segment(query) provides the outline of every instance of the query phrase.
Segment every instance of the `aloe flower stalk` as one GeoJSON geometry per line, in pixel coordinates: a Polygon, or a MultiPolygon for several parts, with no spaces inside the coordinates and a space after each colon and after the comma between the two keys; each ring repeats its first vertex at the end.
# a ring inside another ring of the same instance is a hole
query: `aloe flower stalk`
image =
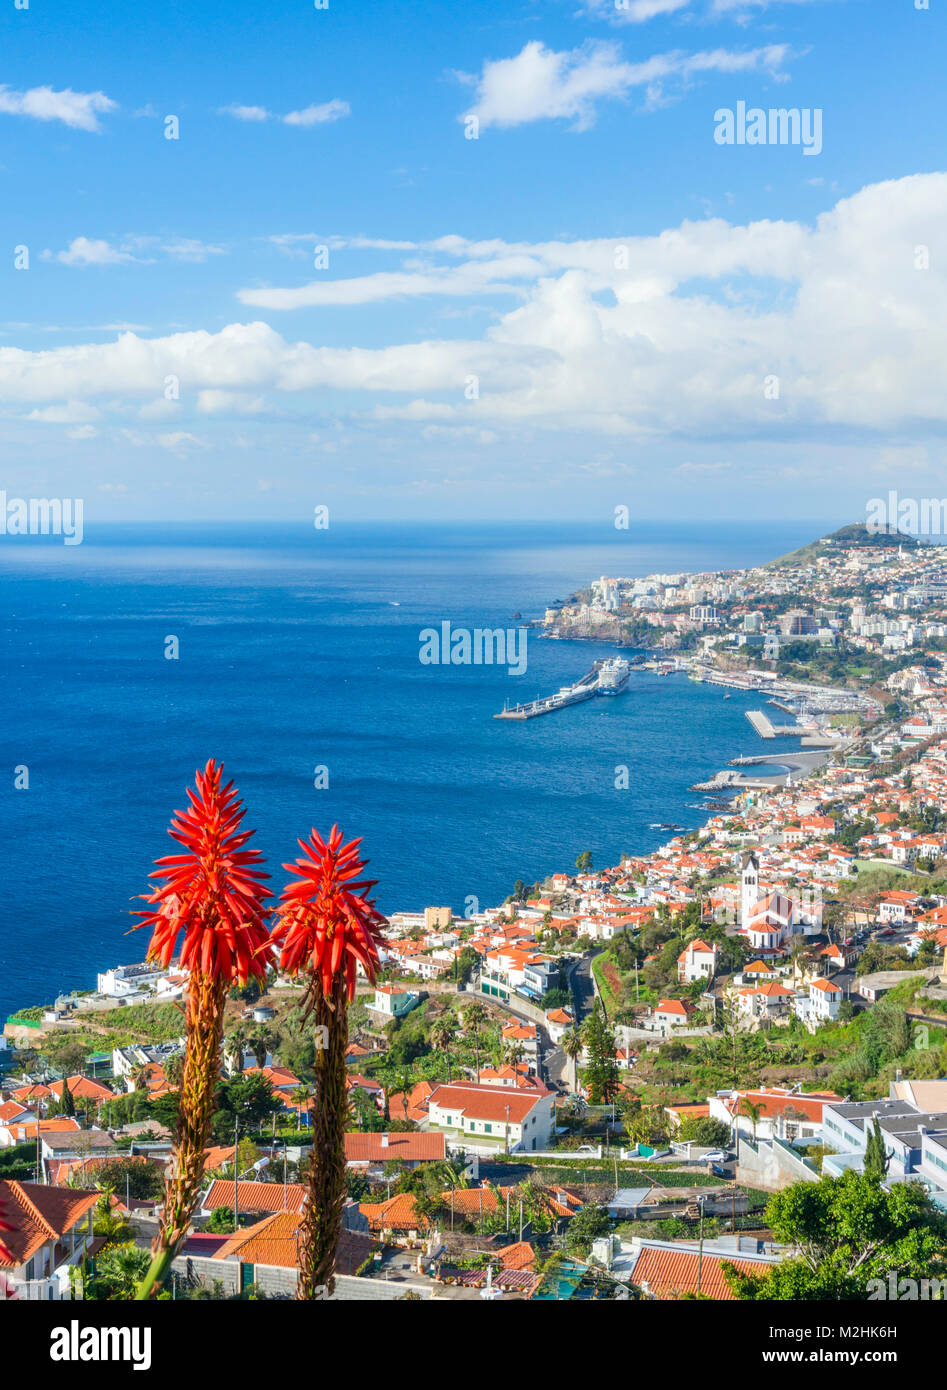
{"type": "Polygon", "coordinates": [[[166,1277],[175,1253],[186,1236],[203,1179],[205,1154],[220,1073],[225,1003],[230,985],[265,976],[269,888],[264,887],[260,852],[245,847],[254,832],[240,830],[245,811],[232,782],[222,785],[223,767],[212,760],[196,776],[196,792],[188,789],[189,809],[175,813],[168,832],[183,848],[185,853],[159,858],[150,877],[160,881],[144,899],[150,908],[137,914],[153,930],[147,958],[169,966],[182,931],[180,963],[189,973],[186,1000],[186,1041],[173,1160],[167,1182],[161,1227],[154,1243],[152,1264],[136,1294],[138,1301],[150,1298],[166,1277]]]}
{"type": "Polygon", "coordinates": [[[345,1190],[344,1139],[348,1108],[345,1058],[348,1039],[348,1005],[354,997],[359,964],[370,981],[374,982],[385,921],[368,895],[375,881],[359,878],[366,865],[357,852],[361,838],[345,843],[338,827],[334,825],[326,843],[313,829],[308,841],[299,840],[304,857],[283,867],[298,876],[284,888],[271,940],[280,950],[280,969],[308,977],[303,1016],[314,1021],[316,1038],[315,1087],[312,1108],[313,1140],[299,1246],[299,1299],[314,1300],[333,1290],[336,1252],[340,1234],[345,1190]]]}

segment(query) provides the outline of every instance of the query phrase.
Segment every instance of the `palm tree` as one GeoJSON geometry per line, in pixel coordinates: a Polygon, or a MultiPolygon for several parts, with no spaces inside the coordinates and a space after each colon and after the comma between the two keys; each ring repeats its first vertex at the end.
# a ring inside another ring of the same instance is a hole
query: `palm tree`
{"type": "Polygon", "coordinates": [[[507,1044],[505,1051],[505,1056],[507,1063],[515,1069],[524,1059],[526,1054],[522,1043],[516,1039],[507,1044]]]}
{"type": "Polygon", "coordinates": [[[486,1012],[483,1005],[475,1002],[466,1006],[463,1012],[463,1024],[465,1033],[472,1035],[474,1044],[476,1067],[476,1077],[478,1084],[480,1077],[480,1030],[486,1018],[486,1012]]]}
{"type": "Polygon", "coordinates": [[[454,1029],[449,1017],[445,1011],[434,1023],[431,1029],[430,1040],[434,1047],[445,1054],[448,1072],[448,1084],[452,1080],[450,1044],[454,1036],[454,1029]]]}
{"type": "Polygon", "coordinates": [[[183,1077],[184,1059],[183,1053],[174,1053],[167,1061],[164,1066],[165,1075],[170,1089],[179,1089],[183,1077]]]}
{"type": "Polygon", "coordinates": [[[107,1186],[103,1190],[93,1212],[93,1233],[95,1237],[104,1239],[104,1249],[130,1241],[134,1234],[127,1216],[112,1207],[113,1188],[107,1186]]]}
{"type": "Polygon", "coordinates": [[[763,1103],[754,1103],[743,1097],[740,1101],[737,1114],[741,1114],[750,1119],[753,1127],[753,1140],[756,1141],[757,1126],[763,1112],[763,1103]]]}
{"type": "Polygon", "coordinates": [[[196,792],[188,790],[189,809],[175,814],[168,832],[184,849],[184,853],[159,859],[151,877],[160,881],[145,898],[149,910],[138,914],[153,931],[147,957],[169,966],[182,931],[181,967],[189,972],[186,1002],[186,1042],[173,1158],[167,1183],[161,1227],[154,1244],[152,1264],[138,1289],[137,1300],[147,1300],[165,1280],[175,1253],[186,1237],[203,1179],[205,1158],[220,1072],[225,1004],[229,987],[266,974],[268,890],[262,882],[261,854],[245,847],[253,832],[240,829],[245,812],[232,782],[222,786],[222,768],[212,760],[196,776],[196,792]]]}
{"type": "Polygon", "coordinates": [[[266,1058],[277,1044],[278,1038],[271,1028],[261,1027],[251,1033],[248,1042],[257,1066],[262,1070],[266,1063],[266,1058]]]}
{"type": "Polygon", "coordinates": [[[358,856],[359,839],[346,843],[335,825],[326,842],[313,829],[307,841],[299,841],[304,857],[283,866],[297,876],[283,890],[272,943],[280,948],[280,969],[307,977],[303,1016],[313,1018],[316,1035],[313,1140],[299,1240],[299,1299],[314,1300],[333,1291],[335,1266],[346,1188],[345,1132],[348,1113],[346,1054],[348,1043],[348,1005],[354,998],[359,965],[371,982],[375,979],[385,921],[368,895],[375,882],[359,878],[366,864],[358,856]]]}
{"type": "Polygon", "coordinates": [[[129,1299],[143,1273],[143,1265],[147,1258],[146,1252],[129,1242],[111,1248],[100,1257],[98,1268],[98,1275],[103,1281],[112,1286],[119,1299],[129,1299]]]}
{"type": "Polygon", "coordinates": [[[562,1045],[567,1056],[573,1061],[573,1089],[577,1094],[579,1090],[578,1064],[584,1048],[584,1043],[580,1032],[576,1027],[572,1027],[563,1034],[562,1045]]]}
{"type": "Polygon", "coordinates": [[[303,1109],[307,1108],[312,1096],[312,1087],[306,1083],[301,1083],[292,1094],[290,1098],[297,1110],[297,1118],[301,1119],[303,1109]]]}
{"type": "Polygon", "coordinates": [[[239,1021],[227,1033],[224,1043],[224,1049],[233,1071],[243,1072],[245,1054],[250,1045],[252,1030],[245,1021],[239,1021]]]}

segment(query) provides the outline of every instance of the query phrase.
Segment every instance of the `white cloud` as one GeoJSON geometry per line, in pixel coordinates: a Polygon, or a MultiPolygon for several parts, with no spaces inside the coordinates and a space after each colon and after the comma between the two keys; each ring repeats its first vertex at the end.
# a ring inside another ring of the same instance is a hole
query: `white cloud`
{"type": "Polygon", "coordinates": [[[166,243],[156,236],[128,236],[117,246],[104,239],[93,239],[80,236],[73,239],[67,248],[56,253],[47,250],[42,253],[42,259],[58,261],[63,264],[76,266],[127,264],[151,265],[155,263],[155,257],[136,254],[144,251],[161,252],[172,260],[189,263],[203,263],[208,257],[227,254],[224,246],[208,244],[192,238],[177,238],[166,243]]]}
{"type": "Polygon", "coordinates": [[[468,292],[477,271],[484,294],[516,277],[518,300],[495,314],[483,336],[405,341],[369,348],[289,340],[264,321],[149,338],[134,334],[41,352],[0,345],[0,400],[25,409],[92,400],[106,409],[159,401],[169,374],[182,381],[181,430],[165,437],[187,448],[189,418],[239,412],[262,396],[309,398],[324,408],[334,392],[363,394],[368,417],[408,432],[433,424],[497,431],[528,424],[642,441],[752,438],[779,442],[843,431],[884,444],[943,432],[947,417],[941,365],[947,356],[947,266],[935,255],[928,270],[915,269],[915,247],[934,244],[947,218],[947,174],[938,172],[870,185],[819,216],[814,224],[765,220],[737,226],[719,218],[685,222],[652,236],[515,244],[444,236],[418,249],[425,263],[413,274],[428,291],[440,293],[456,272],[459,293],[468,292]],[[767,399],[763,381],[779,376],[779,399],[767,399]],[[465,382],[479,377],[479,400],[466,400],[465,382]]]}
{"type": "Polygon", "coordinates": [[[60,121],[72,128],[97,133],[101,128],[96,116],[116,110],[116,103],[101,92],[84,93],[66,89],[57,92],[48,86],[38,87],[23,91],[15,91],[3,84],[0,88],[0,113],[23,116],[43,121],[60,121]]]}
{"type": "Polygon", "coordinates": [[[264,107],[253,105],[246,105],[233,104],[218,108],[218,114],[227,115],[244,122],[264,122],[271,119],[271,113],[264,107]]]}
{"type": "Polygon", "coordinates": [[[218,245],[208,244],[192,238],[179,238],[171,242],[162,245],[161,249],[170,257],[175,260],[194,263],[202,263],[211,256],[226,255],[226,248],[218,245]]]}
{"type": "Polygon", "coordinates": [[[334,99],[326,103],[311,105],[301,110],[293,111],[282,117],[283,122],[288,125],[306,127],[318,124],[330,123],[349,115],[350,111],[349,103],[338,99],[334,99]]]}
{"type": "Polygon", "coordinates": [[[84,266],[129,263],[144,263],[128,251],[120,249],[103,239],[91,239],[81,236],[73,239],[68,248],[57,253],[44,252],[44,259],[54,259],[66,265],[84,266]]]}
{"type": "Polygon", "coordinates": [[[745,18],[753,11],[765,10],[780,4],[799,4],[820,3],[820,0],[710,0],[711,12],[715,15],[732,15],[737,18],[745,18]]]}
{"type": "Polygon", "coordinates": [[[614,0],[586,0],[586,10],[597,18],[613,19],[616,23],[641,23],[654,18],[676,13],[690,6],[693,0],[623,0],[620,5],[614,0]]]}
{"type": "Polygon", "coordinates": [[[689,54],[681,50],[660,54],[636,63],[625,62],[617,44],[601,42],[589,43],[573,50],[555,52],[534,39],[514,58],[486,61],[477,83],[477,102],[465,116],[476,115],[482,130],[492,126],[511,127],[542,119],[567,119],[580,131],[594,124],[598,102],[625,98],[635,89],[645,87],[649,104],[661,100],[667,84],[685,82],[699,73],[763,71],[779,76],[789,53],[788,45],[770,45],[743,52],[720,49],[689,54]]]}
{"type": "Polygon", "coordinates": [[[309,127],[320,124],[331,123],[349,115],[351,111],[349,102],[336,98],[322,104],[312,104],[307,107],[280,115],[261,106],[232,104],[218,109],[218,114],[230,116],[239,121],[247,123],[263,123],[274,120],[290,126],[309,127]]]}
{"type": "Polygon", "coordinates": [[[795,4],[818,3],[820,0],[584,0],[585,11],[593,17],[619,24],[640,24],[655,18],[675,16],[687,9],[691,14],[697,8],[700,17],[709,18],[732,17],[742,21],[754,11],[762,11],[779,4],[795,4]]]}
{"type": "Polygon", "coordinates": [[[263,410],[265,403],[262,397],[239,392],[213,389],[199,391],[196,407],[201,414],[256,414],[263,410]]]}
{"type": "Polygon", "coordinates": [[[194,448],[207,448],[207,442],[186,431],[178,431],[169,433],[160,434],[156,437],[156,441],[161,447],[178,454],[182,455],[194,448]]]}
{"type": "Polygon", "coordinates": [[[505,278],[535,278],[542,270],[541,262],[528,257],[511,257],[506,262],[468,263],[460,266],[378,273],[341,280],[324,279],[289,288],[245,289],[238,291],[238,299],[247,306],[276,310],[318,306],[352,306],[378,302],[390,299],[438,294],[464,296],[492,292],[508,291],[514,287],[503,283],[505,278]]]}
{"type": "Polygon", "coordinates": [[[93,406],[82,401],[71,401],[65,404],[60,404],[34,409],[25,418],[46,423],[59,424],[77,424],[100,419],[100,411],[93,406]]]}

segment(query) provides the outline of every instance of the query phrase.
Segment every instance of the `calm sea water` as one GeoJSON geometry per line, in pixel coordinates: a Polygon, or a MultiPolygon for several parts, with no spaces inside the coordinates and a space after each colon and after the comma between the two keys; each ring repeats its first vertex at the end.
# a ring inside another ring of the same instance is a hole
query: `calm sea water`
{"type": "Polygon", "coordinates": [[[14,1007],[50,1001],[62,988],[94,986],[96,970],[142,957],[146,939],[123,936],[154,857],[171,850],[165,827],[196,767],[213,754],[235,776],[279,886],[297,835],[338,822],[348,835],[362,834],[384,911],[502,900],[517,878],[530,882],[573,863],[586,848],[600,865],[663,841],[655,821],[694,827],[706,817],[690,787],[738,754],[764,751],[743,715],[757,703],[675,677],[634,674],[630,693],[520,724],[493,720],[504,702],[553,691],[613,649],[598,645],[530,640],[527,674],[514,678],[502,667],[425,667],[418,660],[420,628],[448,619],[455,626],[514,626],[598,575],[758,564],[812,538],[820,529],[809,522],[775,526],[650,526],[620,534],[593,527],[505,526],[337,526],[325,533],[289,526],[117,526],[88,529],[82,547],[8,537],[0,548],[4,688],[0,927],[0,1020],[14,1007]],[[29,766],[30,789],[13,791],[13,767],[29,766]],[[615,768],[631,768],[631,789],[615,790],[615,768]],[[180,660],[164,659],[167,636],[180,639],[180,660]],[[313,789],[315,766],[328,767],[329,788],[313,789]]]}

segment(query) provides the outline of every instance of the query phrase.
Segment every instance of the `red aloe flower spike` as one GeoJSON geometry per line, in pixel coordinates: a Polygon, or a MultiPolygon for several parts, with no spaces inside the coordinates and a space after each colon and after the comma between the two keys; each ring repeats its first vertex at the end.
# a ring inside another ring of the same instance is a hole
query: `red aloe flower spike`
{"type": "Polygon", "coordinates": [[[263,862],[258,850],[244,848],[254,832],[238,830],[246,812],[231,781],[222,787],[222,767],[212,760],[196,776],[197,793],[188,787],[189,810],[175,812],[168,832],[188,852],[156,859],[156,870],[149,876],[160,882],[144,899],[151,909],[134,914],[142,919],[139,926],[153,928],[147,956],[168,967],[182,931],[181,965],[225,981],[245,983],[248,975],[265,976],[267,957],[261,950],[267,943],[266,919],[269,911],[265,900],[273,895],[261,881],[269,877],[255,867],[263,862]]]}
{"type": "Polygon", "coordinates": [[[283,891],[271,942],[281,948],[280,967],[294,974],[304,969],[320,984],[326,1000],[333,999],[335,979],[344,978],[349,1001],[354,998],[357,968],[360,963],[370,981],[374,981],[379,958],[379,947],[385,944],[381,931],[386,921],[367,894],[376,881],[358,878],[366,866],[358,853],[361,837],[343,845],[343,835],[334,825],[326,842],[313,828],[308,841],[298,841],[305,857],[282,867],[300,876],[290,881],[283,891]]]}

